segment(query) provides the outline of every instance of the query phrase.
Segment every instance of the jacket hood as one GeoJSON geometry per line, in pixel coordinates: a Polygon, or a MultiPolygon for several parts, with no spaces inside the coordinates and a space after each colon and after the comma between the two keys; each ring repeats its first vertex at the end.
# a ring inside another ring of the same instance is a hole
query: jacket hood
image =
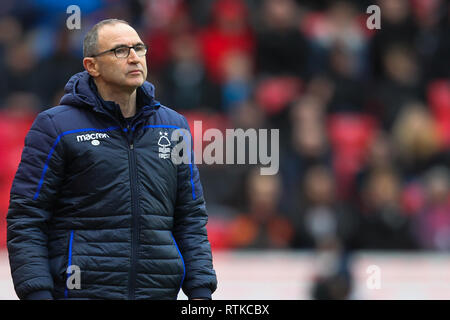
{"type": "MultiPolygon", "coordinates": [[[[92,78],[87,71],[83,71],[72,76],[65,86],[64,91],[64,95],[60,101],[60,105],[68,105],[78,107],[83,107],[90,106],[94,108],[101,108],[101,104],[96,92],[92,88],[90,83],[92,78]]],[[[154,99],[154,93],[155,89],[154,85],[147,81],[145,81],[143,85],[137,89],[141,91],[144,104],[149,106],[156,107],[160,103],[154,99]]]]}

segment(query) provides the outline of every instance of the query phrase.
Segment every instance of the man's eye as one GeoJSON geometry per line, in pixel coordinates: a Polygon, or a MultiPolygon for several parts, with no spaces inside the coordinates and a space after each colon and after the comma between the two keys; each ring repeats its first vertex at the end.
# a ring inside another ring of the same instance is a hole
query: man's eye
{"type": "Polygon", "coordinates": [[[120,55],[124,55],[124,54],[126,55],[128,51],[128,48],[122,47],[120,48],[118,48],[115,50],[116,54],[120,55]]]}
{"type": "Polygon", "coordinates": [[[138,45],[134,47],[134,50],[137,52],[143,52],[145,50],[145,46],[141,45],[138,45]]]}

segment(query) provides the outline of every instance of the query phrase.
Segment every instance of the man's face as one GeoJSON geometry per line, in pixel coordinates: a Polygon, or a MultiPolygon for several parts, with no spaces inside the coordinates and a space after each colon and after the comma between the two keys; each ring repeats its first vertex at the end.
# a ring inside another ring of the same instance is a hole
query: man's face
{"type": "MultiPolygon", "coordinates": [[[[98,73],[98,77],[106,84],[112,87],[117,87],[134,89],[142,85],[146,79],[147,75],[146,56],[139,57],[133,49],[131,49],[128,58],[117,58],[113,52],[106,53],[95,58],[96,65],[96,69],[98,73]]],[[[133,46],[143,43],[136,31],[130,26],[122,23],[118,23],[113,25],[104,25],[98,32],[98,53],[104,51],[122,46],[133,46]]]]}

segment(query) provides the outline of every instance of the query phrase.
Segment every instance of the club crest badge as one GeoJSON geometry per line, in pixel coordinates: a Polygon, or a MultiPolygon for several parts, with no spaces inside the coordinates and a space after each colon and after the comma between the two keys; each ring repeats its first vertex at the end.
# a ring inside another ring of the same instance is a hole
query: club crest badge
{"type": "Polygon", "coordinates": [[[169,159],[170,157],[171,149],[169,148],[171,145],[171,143],[169,139],[168,138],[168,132],[164,132],[160,131],[159,134],[160,136],[158,141],[159,151],[159,157],[163,159],[169,159]]]}

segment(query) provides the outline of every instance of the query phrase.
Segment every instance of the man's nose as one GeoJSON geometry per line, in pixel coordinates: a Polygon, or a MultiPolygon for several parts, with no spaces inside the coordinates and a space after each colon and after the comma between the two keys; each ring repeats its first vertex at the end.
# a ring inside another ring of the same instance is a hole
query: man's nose
{"type": "Polygon", "coordinates": [[[130,52],[128,57],[128,61],[132,63],[140,62],[139,61],[139,57],[135,51],[134,48],[130,48],[130,52]]]}

